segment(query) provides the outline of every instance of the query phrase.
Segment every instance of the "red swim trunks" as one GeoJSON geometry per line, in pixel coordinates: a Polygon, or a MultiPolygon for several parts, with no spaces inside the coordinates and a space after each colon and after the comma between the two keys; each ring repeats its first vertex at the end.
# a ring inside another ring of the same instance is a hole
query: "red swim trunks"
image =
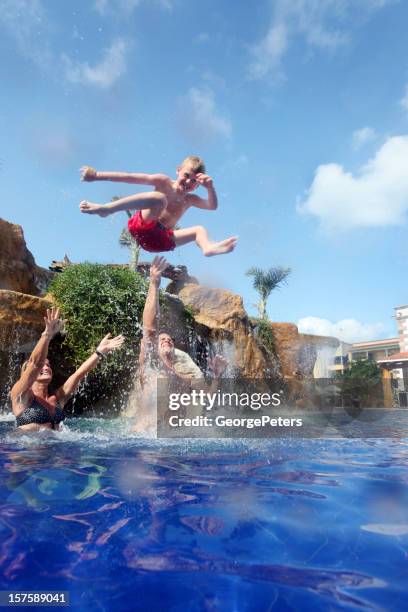
{"type": "Polygon", "coordinates": [[[142,215],[141,211],[137,211],[137,213],[128,220],[128,229],[130,233],[144,250],[151,252],[162,252],[174,250],[176,246],[174,239],[174,233],[172,229],[166,229],[158,220],[148,221],[144,221],[142,215]]]}

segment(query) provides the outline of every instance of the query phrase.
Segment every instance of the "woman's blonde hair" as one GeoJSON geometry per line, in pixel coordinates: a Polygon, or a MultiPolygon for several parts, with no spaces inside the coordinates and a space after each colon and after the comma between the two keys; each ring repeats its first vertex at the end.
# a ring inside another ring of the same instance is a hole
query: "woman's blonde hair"
{"type": "MultiPolygon", "coordinates": [[[[20,373],[20,377],[23,375],[26,370],[28,366],[31,362],[31,359],[28,359],[24,361],[21,367],[20,373]]],[[[49,364],[49,361],[47,357],[45,361],[48,361],[49,364]]]]}
{"type": "Polygon", "coordinates": [[[27,368],[30,362],[30,360],[25,360],[21,367],[20,375],[21,377],[27,368]]]}

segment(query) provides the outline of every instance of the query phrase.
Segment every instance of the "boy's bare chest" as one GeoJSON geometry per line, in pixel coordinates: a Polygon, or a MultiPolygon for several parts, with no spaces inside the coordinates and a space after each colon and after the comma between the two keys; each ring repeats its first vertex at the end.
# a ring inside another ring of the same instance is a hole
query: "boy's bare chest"
{"type": "Polygon", "coordinates": [[[167,216],[178,219],[185,211],[188,207],[188,203],[186,197],[182,194],[176,194],[172,192],[165,193],[167,201],[166,209],[162,212],[167,216]]]}

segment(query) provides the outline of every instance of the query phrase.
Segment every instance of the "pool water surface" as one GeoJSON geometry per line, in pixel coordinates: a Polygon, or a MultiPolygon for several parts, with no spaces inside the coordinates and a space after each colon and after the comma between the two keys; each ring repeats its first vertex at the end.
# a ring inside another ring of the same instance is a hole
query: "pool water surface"
{"type": "Polygon", "coordinates": [[[358,439],[190,440],[145,440],[130,435],[126,420],[81,419],[69,419],[63,432],[17,437],[12,419],[0,421],[1,504],[0,515],[0,590],[24,591],[69,591],[71,610],[168,610],[174,611],[229,610],[406,610],[408,587],[408,438],[358,439]]]}

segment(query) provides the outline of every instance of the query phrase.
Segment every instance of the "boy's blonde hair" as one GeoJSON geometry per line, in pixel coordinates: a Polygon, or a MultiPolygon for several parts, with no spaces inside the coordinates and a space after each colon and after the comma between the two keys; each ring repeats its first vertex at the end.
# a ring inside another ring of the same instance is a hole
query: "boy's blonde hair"
{"type": "Polygon", "coordinates": [[[197,156],[192,155],[185,158],[182,163],[182,166],[186,164],[187,163],[191,163],[193,167],[194,172],[197,173],[205,173],[206,169],[205,168],[205,164],[202,158],[198,156],[197,156]]]}

